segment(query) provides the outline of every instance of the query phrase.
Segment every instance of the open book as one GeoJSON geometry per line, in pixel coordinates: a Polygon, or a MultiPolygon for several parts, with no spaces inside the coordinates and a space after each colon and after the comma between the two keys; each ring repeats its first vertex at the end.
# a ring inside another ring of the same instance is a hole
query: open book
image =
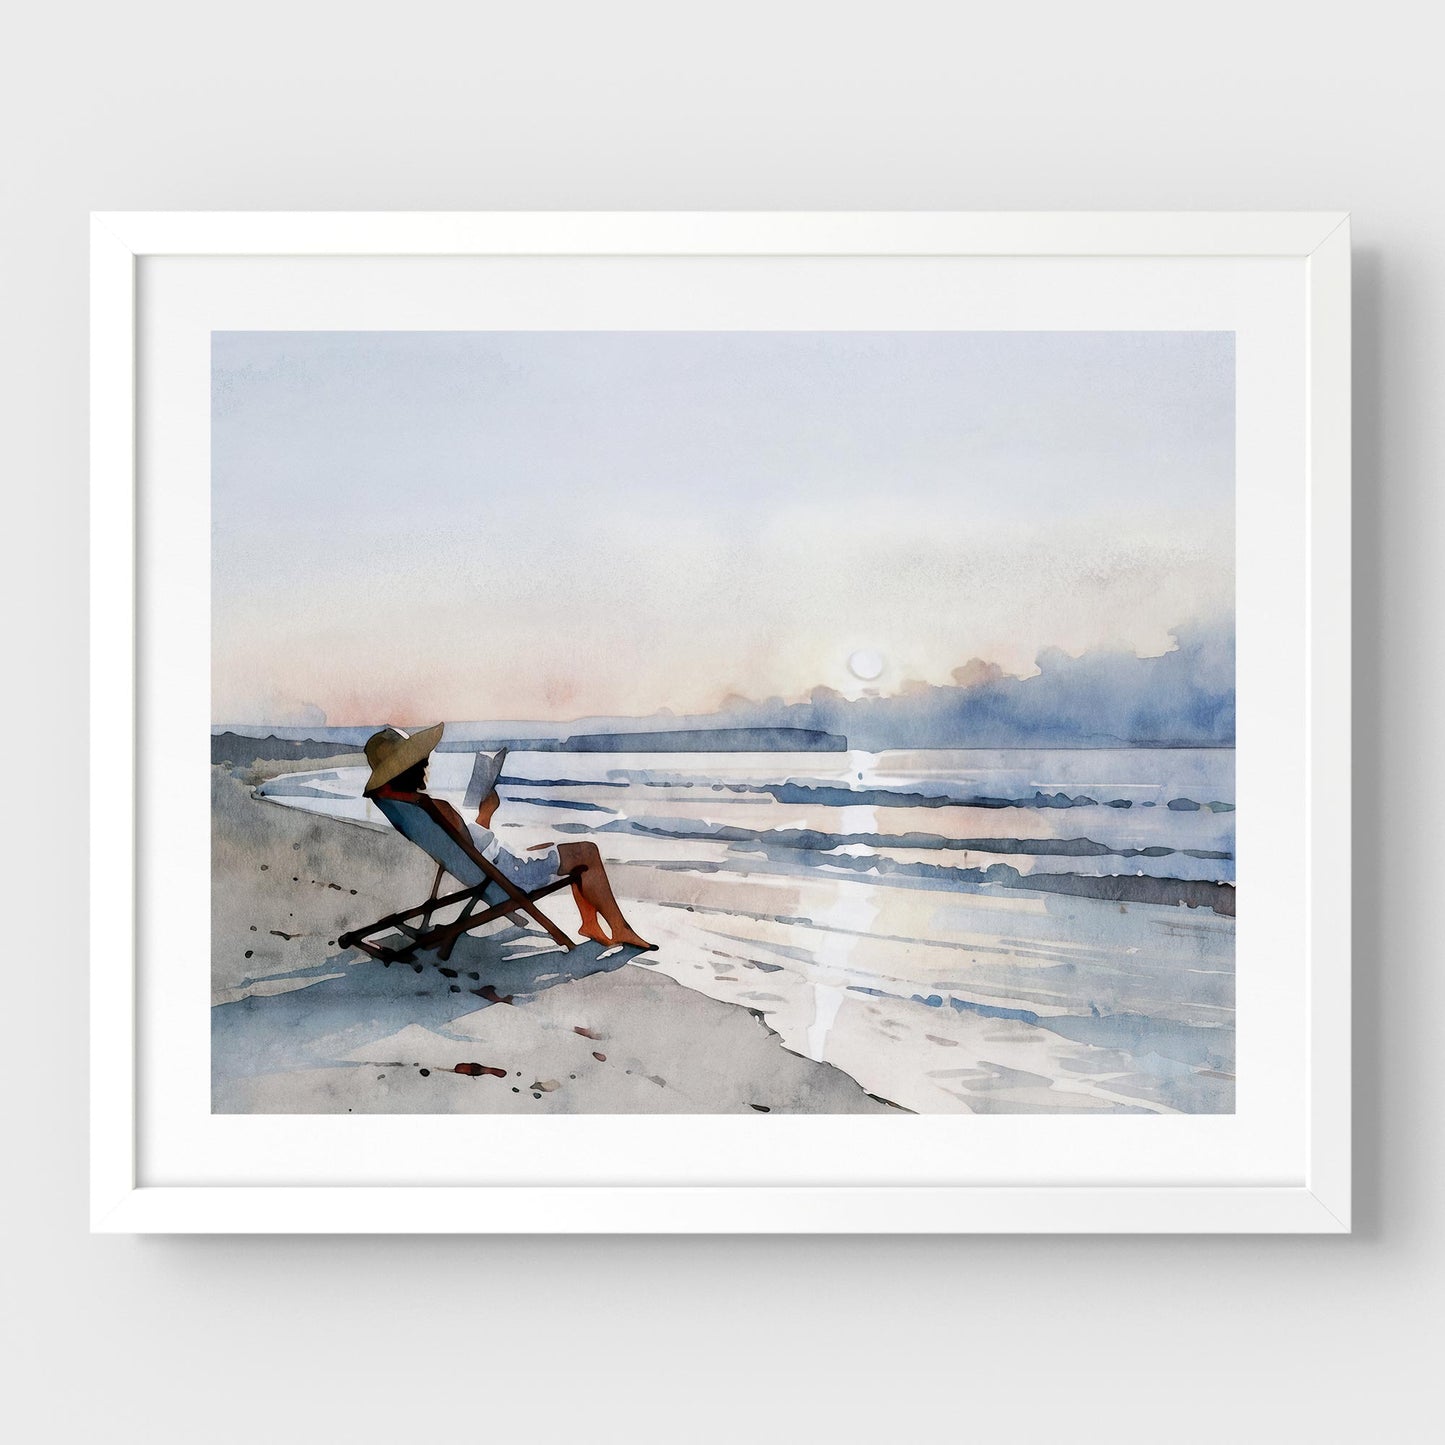
{"type": "Polygon", "coordinates": [[[474,812],[494,786],[500,774],[503,760],[508,750],[504,747],[495,754],[479,753],[475,755],[473,767],[464,800],[464,810],[474,812]]]}

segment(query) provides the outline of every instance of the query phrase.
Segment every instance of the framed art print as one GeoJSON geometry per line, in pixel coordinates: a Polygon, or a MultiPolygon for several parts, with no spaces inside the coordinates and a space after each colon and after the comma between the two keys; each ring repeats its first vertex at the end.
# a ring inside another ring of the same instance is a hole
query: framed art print
{"type": "Polygon", "coordinates": [[[1341,1231],[1349,1228],[1349,870],[1322,842],[1349,828],[1349,242],[1344,215],[111,215],[93,222],[93,1227],[106,1230],[753,1231],[1341,1231]]]}

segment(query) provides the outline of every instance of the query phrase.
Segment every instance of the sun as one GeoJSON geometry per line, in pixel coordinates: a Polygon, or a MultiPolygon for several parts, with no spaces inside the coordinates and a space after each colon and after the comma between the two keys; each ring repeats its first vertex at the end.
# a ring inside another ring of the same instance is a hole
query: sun
{"type": "Polygon", "coordinates": [[[850,672],[859,680],[871,682],[879,678],[884,670],[886,662],[882,654],[872,649],[861,649],[850,654],[847,664],[850,672]]]}

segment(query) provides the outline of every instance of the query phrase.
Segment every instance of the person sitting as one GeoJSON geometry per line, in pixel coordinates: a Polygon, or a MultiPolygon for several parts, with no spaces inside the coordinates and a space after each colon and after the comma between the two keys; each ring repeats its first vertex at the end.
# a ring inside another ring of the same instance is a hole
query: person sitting
{"type": "MultiPolygon", "coordinates": [[[[479,853],[519,889],[529,892],[571,873],[571,888],[581,919],[580,933],[587,939],[609,946],[630,946],[646,951],[657,948],[634,931],[624,916],[612,890],[601,855],[592,841],[537,845],[529,850],[535,857],[522,857],[503,846],[489,826],[501,802],[496,785],[507,750],[503,748],[474,773],[471,796],[480,795],[475,821],[469,824],[449,802],[427,793],[429,805],[444,815],[458,832],[467,834],[479,853]]],[[[372,735],[364,746],[372,770],[363,795],[417,804],[426,790],[430,755],[441,738],[443,724],[408,735],[389,726],[372,735]]]]}

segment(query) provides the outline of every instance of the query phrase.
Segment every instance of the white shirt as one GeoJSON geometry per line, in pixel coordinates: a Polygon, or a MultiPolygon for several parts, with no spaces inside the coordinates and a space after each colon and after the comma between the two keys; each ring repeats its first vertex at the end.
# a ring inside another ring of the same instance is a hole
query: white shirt
{"type": "Polygon", "coordinates": [[[481,854],[519,888],[529,891],[554,880],[560,874],[560,859],[555,846],[524,858],[505,848],[490,829],[476,822],[467,822],[466,827],[474,845],[481,854]]]}

